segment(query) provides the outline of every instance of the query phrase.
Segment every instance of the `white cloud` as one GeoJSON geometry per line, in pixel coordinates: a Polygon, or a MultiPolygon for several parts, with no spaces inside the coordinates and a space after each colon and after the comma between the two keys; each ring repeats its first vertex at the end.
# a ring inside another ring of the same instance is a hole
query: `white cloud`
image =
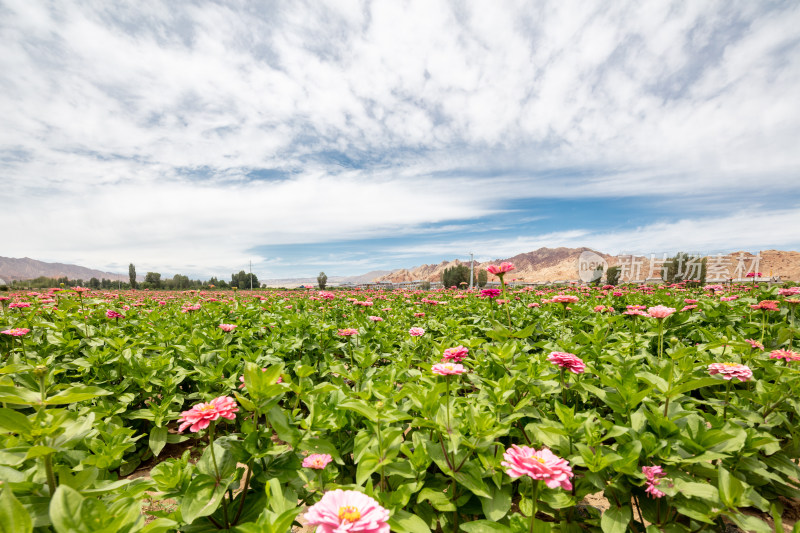
{"type": "MultiPolygon", "coordinates": [[[[580,2],[517,3],[367,2],[252,4],[233,2],[162,3],[154,0],[132,4],[7,0],[0,8],[0,115],[0,192],[27,202],[4,202],[0,225],[26,230],[4,241],[3,253],[103,265],[137,255],[154,269],[215,268],[244,260],[252,246],[424,233],[426,223],[457,223],[504,211],[505,201],[525,197],[613,197],[642,195],[689,198],[714,191],[732,197],[767,191],[775,198],[798,193],[800,113],[795,97],[800,92],[799,5],[730,4],[723,2],[592,3],[580,2]],[[248,171],[262,169],[285,171],[283,180],[248,184],[248,171]],[[358,170],[334,162],[349,156],[358,170]]],[[[576,230],[542,237],[541,241],[558,245],[576,242],[586,234],[576,230]]],[[[613,248],[616,237],[588,233],[613,248]]]]}

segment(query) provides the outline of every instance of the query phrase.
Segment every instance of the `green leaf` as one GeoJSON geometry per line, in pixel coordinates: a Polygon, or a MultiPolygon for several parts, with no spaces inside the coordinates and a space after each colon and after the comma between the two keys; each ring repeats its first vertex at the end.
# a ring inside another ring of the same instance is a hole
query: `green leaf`
{"type": "Polygon", "coordinates": [[[511,485],[505,485],[498,489],[493,483],[489,483],[488,487],[491,497],[487,498],[480,498],[482,509],[485,516],[490,520],[497,521],[506,516],[511,506],[511,485]]]}
{"type": "Polygon", "coordinates": [[[50,518],[57,533],[83,533],[86,531],[81,516],[81,508],[84,500],[83,496],[69,486],[61,485],[56,490],[51,501],[49,510],[50,518]]]}
{"type": "Polygon", "coordinates": [[[681,479],[674,479],[674,487],[678,493],[691,498],[698,498],[715,502],[719,499],[719,493],[716,487],[708,483],[688,482],[681,479]]]}
{"type": "Polygon", "coordinates": [[[157,457],[160,453],[166,444],[168,431],[166,427],[152,427],[149,438],[149,446],[155,457],[157,457]]]}
{"type": "Polygon", "coordinates": [[[358,462],[356,476],[356,483],[361,485],[376,471],[379,466],[380,458],[375,453],[365,453],[358,462]]]}
{"type": "Polygon", "coordinates": [[[111,392],[99,387],[84,385],[76,385],[47,398],[44,403],[46,405],[58,405],[75,403],[95,398],[101,396],[113,394],[111,392]]]}
{"type": "Polygon", "coordinates": [[[179,524],[173,520],[166,518],[159,518],[144,526],[140,533],[165,533],[168,531],[176,529],[179,524]]]}
{"type": "Polygon", "coordinates": [[[424,521],[418,516],[403,510],[397,510],[394,514],[387,522],[393,532],[400,533],[430,533],[430,529],[424,521]]]}
{"type": "Polygon", "coordinates": [[[42,396],[38,393],[25,388],[12,386],[2,385],[0,388],[0,402],[16,404],[29,405],[39,404],[42,396]]]}
{"type": "Polygon", "coordinates": [[[632,517],[632,509],[628,504],[621,507],[612,506],[601,515],[601,528],[604,533],[625,533],[627,530],[632,517]]]}
{"type": "Polygon", "coordinates": [[[360,414],[372,422],[377,422],[379,413],[376,409],[366,404],[363,400],[355,399],[342,402],[337,405],[337,409],[346,409],[354,411],[360,414]]]}
{"type": "Polygon", "coordinates": [[[31,424],[27,416],[15,410],[7,408],[0,408],[0,432],[21,434],[25,434],[29,432],[31,428],[31,424]]]}
{"type": "Polygon", "coordinates": [[[10,487],[0,488],[0,533],[31,533],[33,528],[33,524],[30,516],[24,507],[15,497],[10,487]]]}
{"type": "Polygon", "coordinates": [[[460,529],[469,533],[510,533],[513,531],[508,526],[489,520],[476,520],[461,524],[460,529]]]}
{"type": "Polygon", "coordinates": [[[717,385],[724,383],[724,380],[708,377],[694,379],[676,386],[667,393],[671,397],[691,391],[703,387],[717,385]]]}
{"type": "Polygon", "coordinates": [[[282,408],[278,406],[276,406],[269,410],[268,417],[269,421],[272,426],[281,440],[293,446],[297,445],[301,438],[301,434],[294,425],[290,425],[289,420],[282,408]]]}
{"type": "Polygon", "coordinates": [[[745,488],[742,482],[720,465],[718,470],[719,472],[718,486],[720,498],[723,504],[729,509],[736,509],[740,505],[743,493],[745,488]]]}
{"type": "Polygon", "coordinates": [[[211,515],[218,507],[225,493],[226,484],[217,484],[215,479],[209,475],[200,474],[192,480],[182,498],[180,509],[182,517],[186,523],[191,524],[197,518],[211,515]]]}
{"type": "Polygon", "coordinates": [[[456,510],[456,508],[447,495],[440,490],[435,490],[427,487],[420,491],[417,498],[418,504],[426,500],[429,501],[432,506],[439,511],[444,512],[451,512],[456,510]]]}

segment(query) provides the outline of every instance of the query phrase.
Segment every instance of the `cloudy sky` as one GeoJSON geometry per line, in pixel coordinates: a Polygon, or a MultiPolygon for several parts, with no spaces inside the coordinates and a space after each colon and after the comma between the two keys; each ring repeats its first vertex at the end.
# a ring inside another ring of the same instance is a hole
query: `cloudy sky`
{"type": "Polygon", "coordinates": [[[762,1],[540,2],[390,1],[270,2],[232,1],[158,2],[0,0],[0,255],[71,263],[123,273],[132,261],[139,271],[225,276],[252,265],[259,278],[357,274],[461,257],[500,258],[546,246],[590,246],[607,253],[800,249],[800,3],[762,1]]]}

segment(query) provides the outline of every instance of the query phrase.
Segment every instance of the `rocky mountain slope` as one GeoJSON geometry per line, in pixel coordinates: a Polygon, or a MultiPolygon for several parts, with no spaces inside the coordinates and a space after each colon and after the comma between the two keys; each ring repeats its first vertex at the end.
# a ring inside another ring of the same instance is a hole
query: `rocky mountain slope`
{"type": "MultiPolygon", "coordinates": [[[[586,248],[561,248],[544,248],[507,258],[475,263],[475,269],[484,269],[492,264],[508,261],[515,265],[515,270],[506,276],[507,280],[515,279],[530,282],[540,282],[579,279],[578,268],[578,260],[583,252],[593,252],[607,261],[610,267],[629,260],[630,256],[614,256],[586,248]]],[[[761,251],[758,269],[765,276],[780,276],[782,280],[800,281],[800,252],[792,251],[767,250],[761,251]]],[[[455,260],[438,263],[422,265],[408,269],[397,270],[376,280],[398,282],[421,280],[426,281],[440,281],[442,272],[447,268],[461,264],[469,265],[469,262],[455,260]]],[[[732,276],[742,259],[746,273],[753,265],[754,255],[746,252],[734,252],[715,260],[727,266],[732,276]]],[[[639,279],[645,279],[651,271],[649,257],[635,256],[634,261],[638,263],[639,279]]],[[[654,268],[658,272],[659,263],[655,263],[654,268]]]]}
{"type": "Polygon", "coordinates": [[[14,258],[0,257],[0,279],[7,281],[32,279],[42,276],[52,278],[67,277],[72,280],[82,279],[87,281],[93,277],[100,279],[105,279],[125,281],[129,280],[127,273],[123,274],[110,273],[70,264],[54,263],[49,263],[27,258],[14,258]]]}

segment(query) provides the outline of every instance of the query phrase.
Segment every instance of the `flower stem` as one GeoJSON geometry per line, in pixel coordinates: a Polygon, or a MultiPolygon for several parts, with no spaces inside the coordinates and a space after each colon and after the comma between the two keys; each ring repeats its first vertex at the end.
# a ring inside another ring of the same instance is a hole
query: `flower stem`
{"type": "Polygon", "coordinates": [[[531,511],[530,520],[529,533],[532,533],[534,529],[535,518],[537,511],[538,488],[539,482],[536,480],[532,479],[531,498],[531,503],[532,507],[531,511]]]}
{"type": "Polygon", "coordinates": [[[726,393],[724,409],[723,414],[723,421],[726,421],[727,417],[727,413],[729,402],[731,384],[731,380],[730,379],[727,383],[726,388],[726,393]]]}
{"type": "Polygon", "coordinates": [[[505,302],[504,305],[506,309],[508,321],[509,330],[511,330],[511,320],[509,307],[510,303],[507,294],[503,276],[500,276],[501,285],[505,302]]]}
{"type": "MultiPolygon", "coordinates": [[[[217,483],[218,486],[221,481],[221,478],[215,454],[214,445],[214,434],[215,424],[213,421],[209,427],[209,444],[211,452],[212,461],[214,465],[217,483]]],[[[224,524],[227,529],[230,526],[227,509],[227,503],[223,494],[222,501],[224,524]]]]}

